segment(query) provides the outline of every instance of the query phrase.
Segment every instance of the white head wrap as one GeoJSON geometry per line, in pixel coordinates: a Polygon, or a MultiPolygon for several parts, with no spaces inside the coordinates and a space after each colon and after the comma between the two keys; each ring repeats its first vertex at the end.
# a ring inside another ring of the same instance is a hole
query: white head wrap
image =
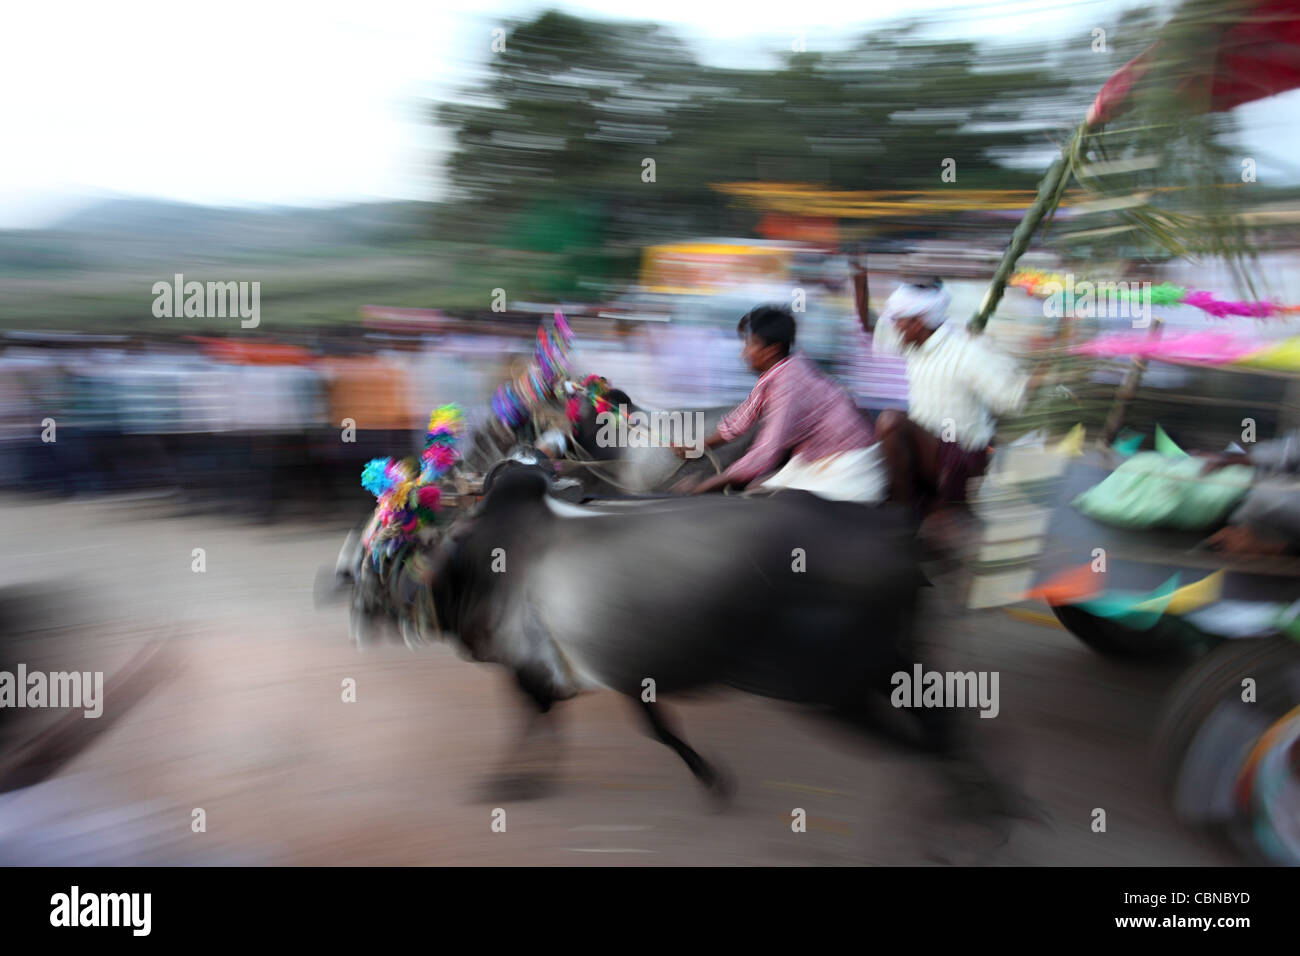
{"type": "Polygon", "coordinates": [[[917,315],[928,328],[936,329],[947,320],[950,298],[947,292],[941,287],[904,284],[898,287],[889,297],[879,319],[896,324],[900,320],[917,315]]]}

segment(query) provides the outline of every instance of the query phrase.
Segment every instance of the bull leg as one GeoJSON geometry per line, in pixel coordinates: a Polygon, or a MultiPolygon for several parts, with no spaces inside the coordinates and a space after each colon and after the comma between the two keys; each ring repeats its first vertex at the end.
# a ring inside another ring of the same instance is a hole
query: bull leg
{"type": "MultiPolygon", "coordinates": [[[[835,719],[859,731],[879,735],[940,760],[941,768],[949,790],[949,813],[955,819],[977,824],[992,832],[996,839],[995,850],[1010,839],[1012,819],[1045,822],[1045,813],[1012,783],[1000,780],[981,755],[972,745],[957,713],[948,708],[901,708],[902,712],[885,703],[886,695],[862,687],[838,703],[830,712],[835,719]]],[[[908,670],[910,666],[900,660],[896,665],[897,670],[908,670]]]]}
{"type": "Polygon", "coordinates": [[[649,724],[652,734],[662,743],[674,750],[684,761],[697,780],[704,785],[712,797],[723,805],[729,803],[735,791],[734,782],[725,774],[706,761],[688,744],[670,730],[662,705],[638,699],[643,713],[649,724]]]}
{"type": "Polygon", "coordinates": [[[515,672],[515,680],[527,701],[522,729],[509,756],[500,770],[488,778],[483,789],[485,798],[520,800],[536,799],[546,792],[549,783],[543,772],[554,767],[558,758],[559,736],[551,710],[555,699],[549,684],[528,671],[522,669],[515,672]],[[547,730],[550,740],[550,752],[539,757],[534,745],[539,730],[547,730]]]}
{"type": "MultiPolygon", "coordinates": [[[[917,714],[932,745],[930,749],[941,757],[943,775],[949,790],[948,806],[951,819],[955,822],[964,821],[991,835],[994,841],[976,853],[975,864],[986,865],[996,852],[1010,840],[1014,822],[1020,820],[1051,825],[1050,817],[1042,805],[1026,795],[1004,767],[1000,774],[988,762],[983,754],[973,746],[966,731],[960,727],[956,716],[943,708],[923,708],[917,714]]],[[[933,854],[939,860],[947,859],[947,851],[939,850],[933,854]]]]}
{"type": "MultiPolygon", "coordinates": [[[[952,711],[944,708],[895,708],[890,701],[890,692],[883,677],[879,674],[862,679],[839,699],[830,701],[829,718],[854,731],[901,747],[906,751],[940,755],[948,754],[956,745],[958,728],[956,718],[952,711]]],[[[910,672],[912,666],[901,659],[892,662],[882,673],[910,672]]]]}

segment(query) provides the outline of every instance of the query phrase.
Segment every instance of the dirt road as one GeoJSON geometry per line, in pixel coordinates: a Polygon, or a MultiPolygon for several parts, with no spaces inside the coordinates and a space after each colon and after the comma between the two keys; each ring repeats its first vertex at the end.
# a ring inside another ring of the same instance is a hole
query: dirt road
{"type": "Polygon", "coordinates": [[[347,524],[258,526],[211,515],[184,516],[167,500],[44,502],[9,498],[0,509],[0,586],[54,588],[17,646],[30,670],[44,665],[110,671],[158,634],[173,642],[184,668],[54,779],[0,797],[0,862],[37,864],[542,865],[824,865],[974,863],[1005,865],[1194,865],[1234,863],[1234,858],[1173,822],[1151,778],[1148,748],[1161,698],[1177,671],[1116,665],[1102,660],[1065,633],[989,611],[937,617],[935,640],[956,668],[999,671],[1001,710],[996,720],[974,720],[982,743],[1001,765],[1020,768],[1025,789],[1051,813],[1051,826],[1021,824],[1002,847],[944,817],[941,782],[932,763],[874,742],[849,737],[786,705],[727,692],[675,706],[690,742],[733,772],[740,789],[729,811],[715,812],[676,756],[646,736],[627,701],[600,693],[558,707],[564,754],[550,765],[551,792],[533,801],[503,802],[481,786],[506,761],[522,712],[502,671],[462,661],[445,647],[414,655],[400,646],[360,655],[349,645],[343,608],[314,609],[311,588],[317,567],[332,562],[347,524]],[[1107,810],[1107,832],[1091,830],[1094,807],[1107,810]],[[807,831],[792,832],[795,810],[806,811],[807,831]],[[348,680],[355,681],[355,702],[343,700],[348,680]]]}

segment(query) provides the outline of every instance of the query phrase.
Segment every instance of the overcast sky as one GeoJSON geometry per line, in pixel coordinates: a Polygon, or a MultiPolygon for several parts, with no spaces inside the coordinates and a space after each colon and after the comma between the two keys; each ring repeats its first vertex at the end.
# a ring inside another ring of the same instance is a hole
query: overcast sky
{"type": "MultiPolygon", "coordinates": [[[[707,64],[745,67],[788,47],[801,32],[809,50],[836,48],[901,13],[933,15],[937,34],[998,39],[1036,36],[1053,41],[1076,34],[1086,45],[1095,26],[1107,27],[1127,4],[1114,0],[907,0],[906,5],[869,0],[804,0],[767,6],[694,0],[593,0],[547,4],[496,0],[369,0],[365,2],[232,0],[209,4],[156,0],[90,1],[79,5],[26,3],[6,9],[6,48],[0,59],[0,227],[41,226],[91,198],[145,196],[218,205],[320,205],[391,198],[438,198],[443,185],[436,166],[448,143],[423,116],[429,97],[445,96],[470,79],[488,57],[492,28],[549,7],[605,18],[652,20],[673,25],[707,64]]],[[[1239,109],[1263,181],[1300,182],[1299,91],[1239,109]]]]}

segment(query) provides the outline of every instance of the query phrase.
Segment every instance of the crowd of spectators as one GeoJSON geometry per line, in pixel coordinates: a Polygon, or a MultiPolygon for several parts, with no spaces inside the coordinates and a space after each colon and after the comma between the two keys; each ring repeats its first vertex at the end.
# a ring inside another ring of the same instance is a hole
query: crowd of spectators
{"type": "MultiPolygon", "coordinates": [[[[524,318],[511,334],[495,330],[379,332],[362,328],[276,338],[266,333],[217,339],[9,333],[0,343],[0,487],[9,492],[67,496],[117,494],[178,496],[186,509],[219,511],[259,519],[314,513],[342,502],[368,503],[358,477],[368,458],[417,452],[430,409],[453,401],[463,407],[471,430],[486,420],[493,390],[520,370],[532,352],[536,318],[524,318]]],[[[578,339],[569,357],[575,378],[595,371],[647,408],[707,408],[739,403],[753,384],[733,329],[720,323],[606,323],[574,319],[578,339]]],[[[831,354],[817,356],[843,377],[860,404],[889,405],[902,385],[897,372],[868,357],[855,322],[846,314],[831,354]]]]}

